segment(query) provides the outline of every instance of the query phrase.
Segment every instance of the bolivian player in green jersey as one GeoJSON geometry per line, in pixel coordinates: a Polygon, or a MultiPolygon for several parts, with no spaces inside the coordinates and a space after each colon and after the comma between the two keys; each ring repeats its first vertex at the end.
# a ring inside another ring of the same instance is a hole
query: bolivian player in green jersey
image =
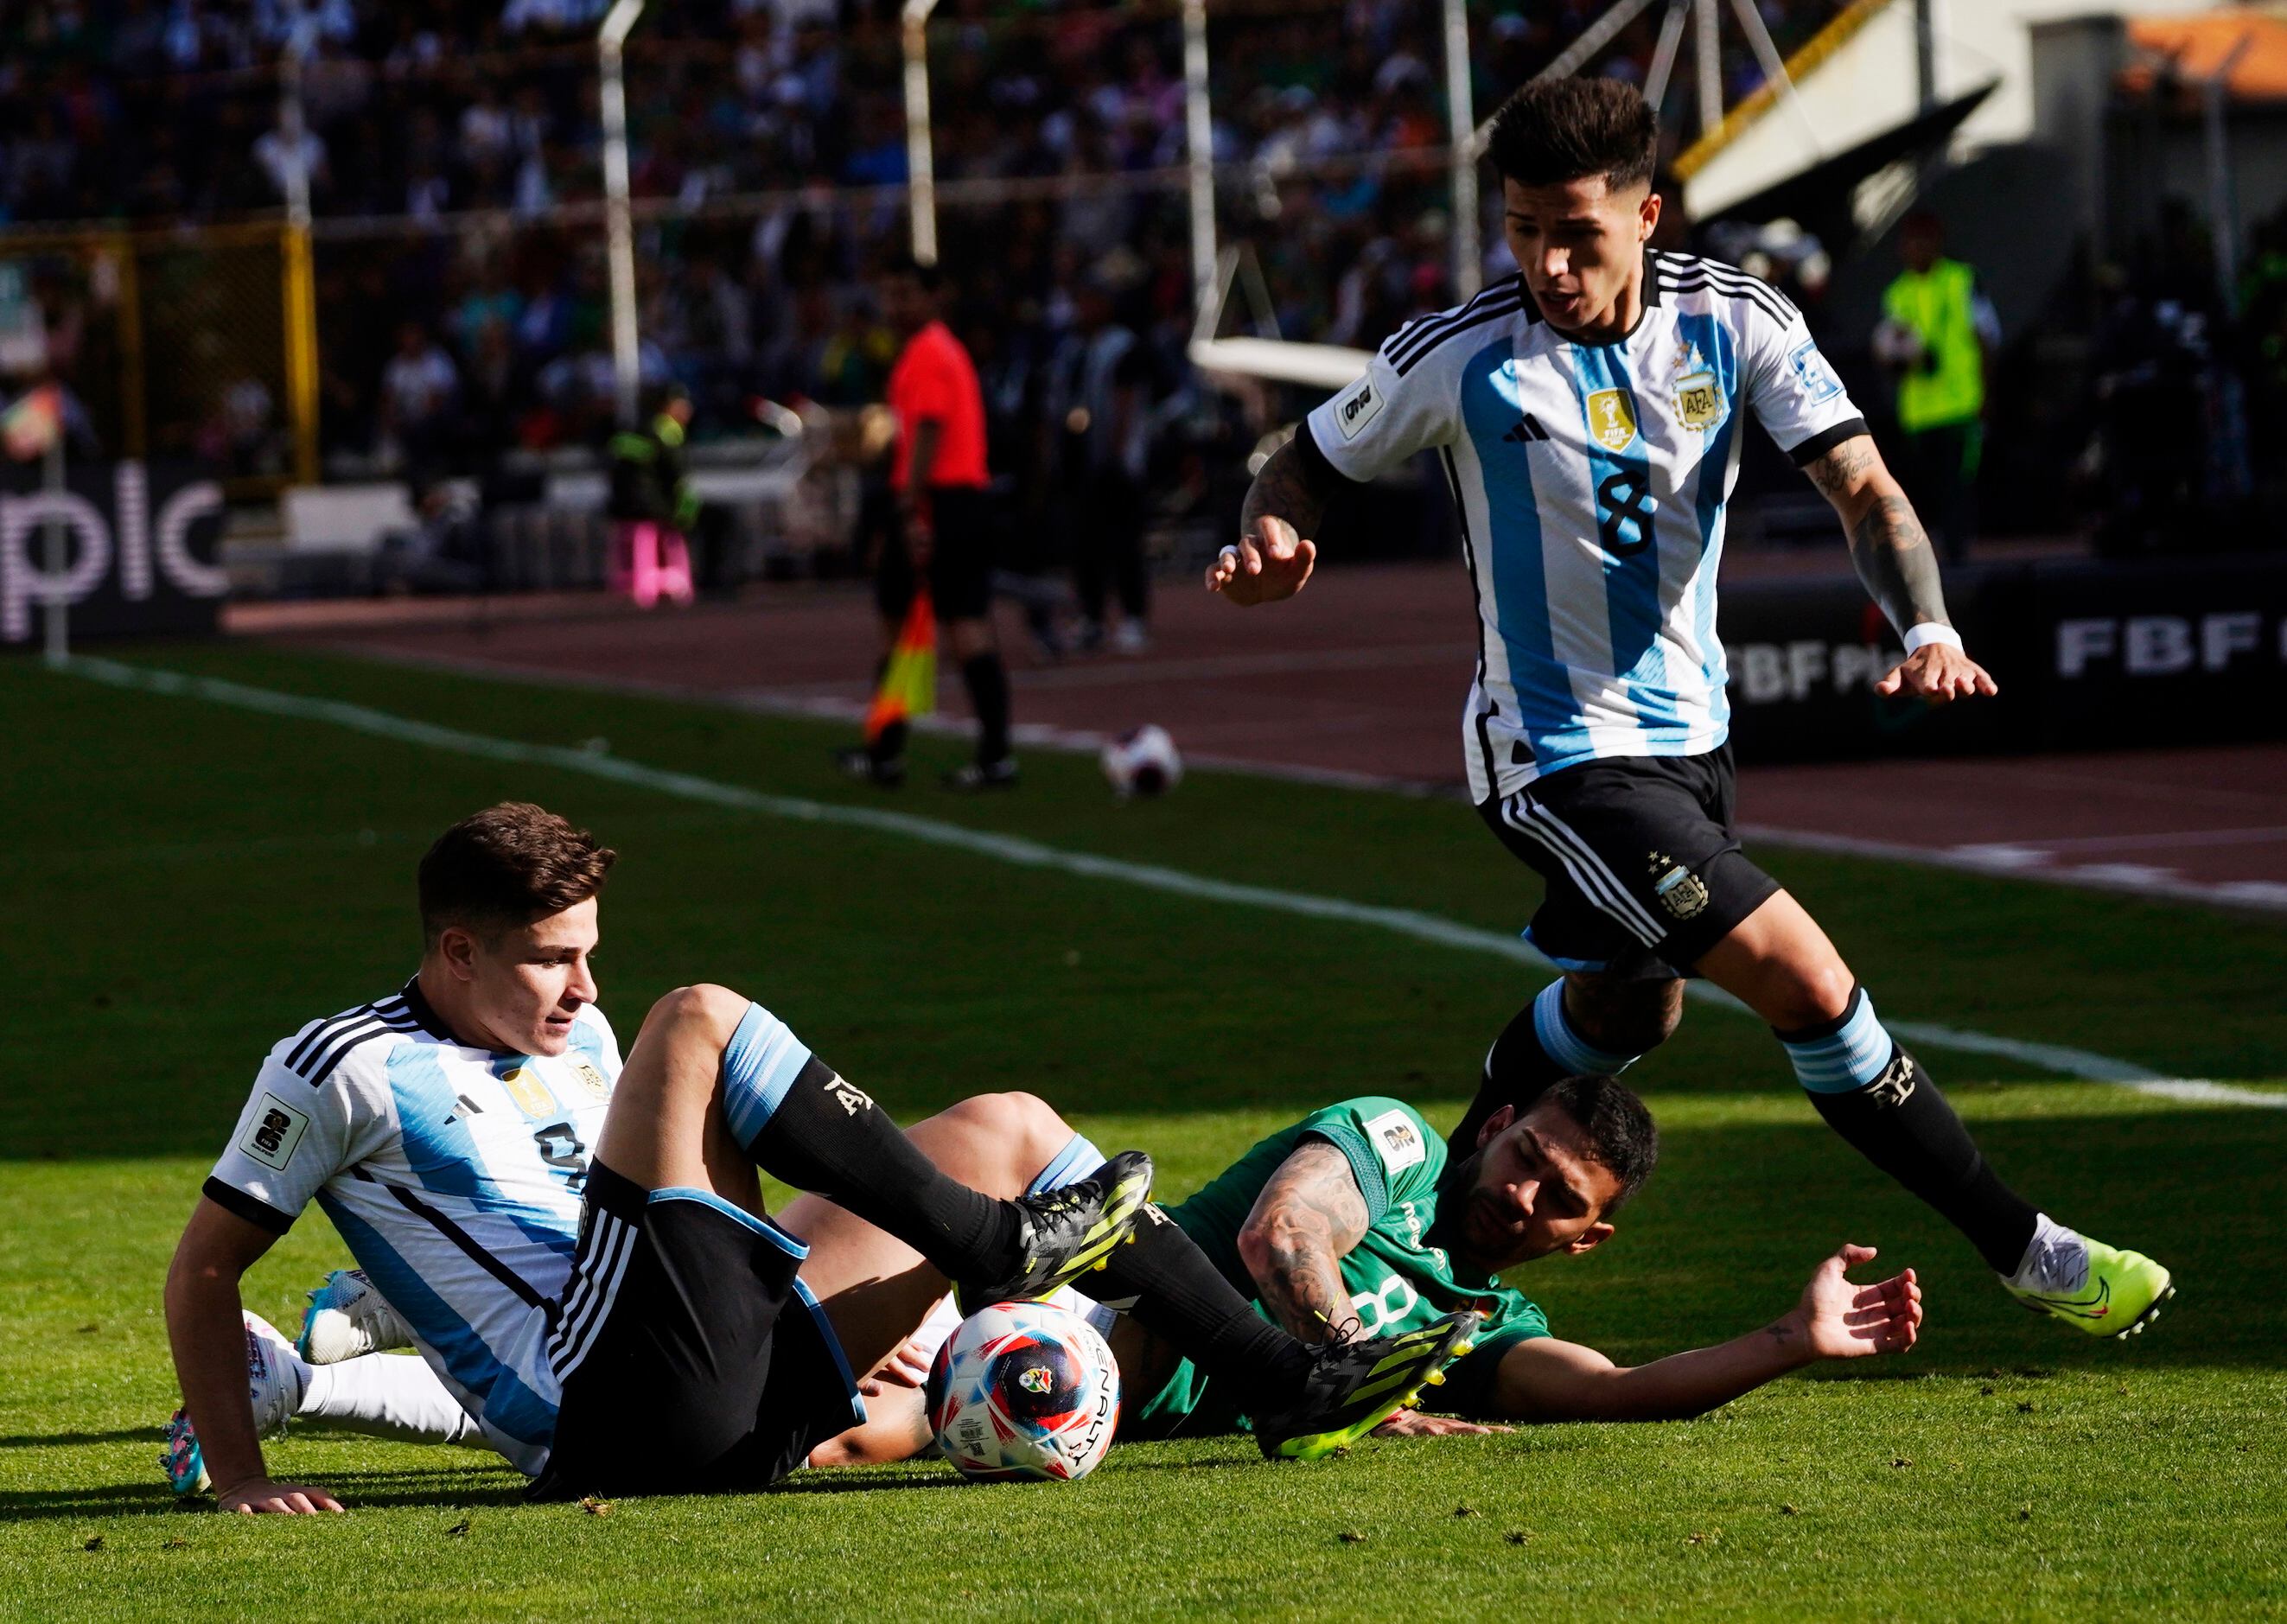
{"type": "MultiPolygon", "coordinates": [[[[1486,1315],[1474,1351],[1451,1366],[1433,1403],[1450,1415],[1402,1412],[1380,1430],[1400,1434],[1472,1431],[1514,1421],[1662,1419],[1699,1414],[1814,1361],[1903,1351],[1915,1343],[1923,1311],[1911,1270],[1870,1286],[1853,1283],[1844,1272],[1874,1257],[1871,1248],[1846,1245],[1819,1263],[1795,1305],[1734,1340],[1630,1367],[1554,1335],[1543,1312],[1511,1283],[1517,1270],[1537,1260],[1586,1252],[1614,1237],[1615,1216],[1653,1168],[1656,1131],[1640,1100],[1612,1078],[1586,1075],[1556,1082],[1521,1113],[1504,1106],[1480,1129],[1472,1155],[1451,1161],[1444,1141],[1410,1105],[1384,1096],[1345,1099],[1262,1139],[1193,1197],[1165,1211],[1147,1205],[1143,1221],[1178,1224],[1267,1317],[1309,1340],[1394,1333],[1468,1306],[1486,1315]]],[[[903,1459],[930,1446],[919,1388],[938,1346],[958,1321],[939,1277],[903,1244],[814,1196],[787,1207],[779,1222],[833,1263],[843,1311],[918,1329],[863,1382],[870,1420],[815,1450],[811,1465],[903,1459]]],[[[1084,1176],[1103,1159],[1040,1098],[1012,1093],[977,1097],[911,1129],[909,1137],[948,1175],[989,1194],[1014,1196],[1084,1176]]],[[[1205,1432],[1245,1423],[1237,1406],[1164,1342],[1109,1305],[1077,1301],[1110,1335],[1126,1390],[1120,1435],[1131,1438],[1205,1432]]],[[[418,1380],[418,1361],[388,1360],[385,1375],[418,1380]]]]}

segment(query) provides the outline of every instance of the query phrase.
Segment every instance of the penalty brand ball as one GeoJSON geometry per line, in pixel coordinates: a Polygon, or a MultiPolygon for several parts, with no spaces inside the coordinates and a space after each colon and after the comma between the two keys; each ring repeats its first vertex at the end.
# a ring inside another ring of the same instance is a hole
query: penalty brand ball
{"type": "Polygon", "coordinates": [[[1099,1465],[1112,1441],[1119,1414],[1120,1382],[1117,1364],[1103,1336],[1082,1317],[1049,1302],[997,1303],[967,1318],[941,1346],[925,1387],[929,1417],[938,1447],[957,1470],[971,1479],[1079,1479],[1099,1465]]]}
{"type": "Polygon", "coordinates": [[[1104,775],[1117,793],[1123,797],[1152,797],[1174,788],[1183,778],[1183,764],[1173,741],[1164,728],[1152,725],[1138,728],[1104,744],[1100,758],[1104,775]]]}

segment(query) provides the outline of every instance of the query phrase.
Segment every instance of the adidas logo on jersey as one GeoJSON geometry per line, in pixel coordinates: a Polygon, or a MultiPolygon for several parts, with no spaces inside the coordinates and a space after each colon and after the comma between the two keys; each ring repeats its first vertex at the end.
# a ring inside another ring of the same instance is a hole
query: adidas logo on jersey
{"type": "Polygon", "coordinates": [[[1552,437],[1531,413],[1523,415],[1519,423],[1512,426],[1503,436],[1504,441],[1515,443],[1548,440],[1552,437]]]}

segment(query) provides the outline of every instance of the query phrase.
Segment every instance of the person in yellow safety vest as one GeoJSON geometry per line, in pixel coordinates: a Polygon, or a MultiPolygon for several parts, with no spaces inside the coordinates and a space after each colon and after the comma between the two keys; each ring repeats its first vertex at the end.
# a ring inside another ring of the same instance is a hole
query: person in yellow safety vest
{"type": "Polygon", "coordinates": [[[641,607],[650,609],[661,596],[689,605],[695,594],[688,538],[700,516],[700,504],[685,475],[684,446],[692,409],[689,395],[677,384],[669,384],[655,397],[655,409],[647,428],[623,430],[613,435],[608,445],[611,475],[608,512],[614,530],[610,574],[611,589],[629,597],[641,607]]]}
{"type": "Polygon", "coordinates": [[[1970,265],[1943,256],[1943,226],[1935,213],[1918,210],[1901,226],[1901,252],[1907,267],[1884,291],[1884,316],[1873,342],[1876,357],[1898,378],[1897,416],[1905,447],[1901,471],[1916,508],[1931,519],[1944,561],[1958,564],[1966,558],[1974,526],[1974,489],[1981,457],[1986,368],[2000,338],[1998,320],[1970,265]]]}

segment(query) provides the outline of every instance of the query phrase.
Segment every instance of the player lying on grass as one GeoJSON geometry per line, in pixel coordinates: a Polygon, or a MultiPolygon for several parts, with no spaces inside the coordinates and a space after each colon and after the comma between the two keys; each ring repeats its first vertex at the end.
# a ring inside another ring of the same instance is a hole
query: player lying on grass
{"type": "Polygon", "coordinates": [[[1662,211],[1653,181],[1658,119],[1636,90],[1613,79],[1555,78],[1522,88],[1494,115],[1487,154],[1501,175],[1508,243],[1520,269],[1463,306],[1413,322],[1385,343],[1357,382],[1319,407],[1258,472],[1244,504],[1240,536],[1207,571],[1207,587],[1242,606],[1293,598],[1313,573],[1318,519],[1351,490],[1435,448],[1457,506],[1477,609],[1479,656],[1462,727],[1472,797],[1492,833],[1546,884],[1528,935],[1563,971],[1516,1018],[1459,1135],[1567,1073],[1619,1072],[1674,1033],[1686,977],[1706,977],[1766,1019],[1817,1111],[1845,1141],[1959,1229],[2021,1303],[2099,1335],[2140,1332],[2173,1290],[2164,1267],[2057,1224],[1999,1176],[1917,1057],[1899,1044],[1818,923],[1739,850],[1716,594],[1728,500],[1752,416],[1834,506],[1858,572],[1906,651],[1873,689],[1942,704],[1998,692],[1949,622],[1936,558],[1920,523],[1799,311],[1774,289],[1732,266],[1649,248],[1662,211]]]}
{"type": "Polygon", "coordinates": [[[180,1488],[210,1478],[226,1509],[301,1512],[341,1509],[323,1490],[269,1480],[247,1400],[267,1360],[240,1301],[239,1280],[313,1197],[412,1331],[423,1359],[487,1442],[533,1478],[535,1497],[763,1486],[865,1414],[848,1372],[875,1364],[910,1327],[869,1316],[862,1276],[764,1218],[756,1168],[865,1216],[979,1301],[1046,1295],[1096,1266],[1158,1333],[1246,1387],[1272,1416],[1264,1452],[1321,1455],[1383,1418],[1466,1344],[1475,1317],[1458,1313],[1422,1334],[1316,1349],[1263,1324],[1187,1240],[1160,1225],[1122,1247],[1149,1192],[1150,1159],[1131,1152],[1056,1191],[1002,1200],[946,1176],[861,1091],[823,1065],[770,1012],[723,987],[684,987],[654,1005],[622,1072],[592,976],[599,891],[615,854],[542,808],[511,803],[473,815],[441,836],[419,867],[422,963],[400,993],[307,1026],[273,1049],[182,1237],[165,1287],[168,1328],[186,1403],[170,1433],[169,1473],[180,1488]]]}
{"type": "MultiPolygon", "coordinates": [[[[1657,1147],[1650,1119],[1626,1089],[1605,1077],[1562,1081],[1519,1118],[1505,1109],[1480,1127],[1476,1151],[1457,1164],[1416,1111],[1386,1097],[1344,1100],[1267,1137],[1191,1199],[1165,1211],[1147,1207],[1143,1226],[1180,1229],[1281,1325],[1308,1341],[1347,1325],[1384,1333],[1427,1325],[1465,1304],[1486,1314],[1476,1349],[1448,1369],[1439,1402],[1470,1420],[1397,1414],[1382,1431],[1481,1431],[1499,1421],[1647,1420],[1695,1415],[1812,1361],[1904,1351],[1915,1343],[1923,1312],[1912,1271],[1861,1287],[1844,1276],[1875,1253],[1847,1245],[1820,1264],[1796,1305],[1758,1332],[1632,1368],[1552,1335],[1540,1309],[1495,1277],[1538,1257],[1585,1253],[1613,1234],[1613,1215],[1651,1171],[1657,1147]]],[[[868,1421],[812,1451],[814,1466],[906,1458],[930,1443],[918,1387],[938,1345],[959,1321],[938,1276],[911,1248],[827,1201],[804,1196],[781,1219],[862,1284],[852,1290],[875,1330],[923,1321],[867,1379],[868,1421]]],[[[1037,1097],[1008,1093],[974,1098],[914,1127],[911,1135],[946,1175],[1004,1196],[1039,1192],[1093,1169],[1101,1155],[1037,1097]]],[[[381,1355],[307,1367],[273,1335],[266,1355],[280,1372],[257,1396],[273,1424],[289,1414],[451,1442],[454,1408],[419,1364],[381,1355]]],[[[1124,1378],[1123,1439],[1227,1430],[1247,1414],[1246,1394],[1204,1370],[1147,1326],[1067,1293],[1109,1335],[1124,1378]]],[[[316,1294],[305,1327],[304,1351],[328,1359],[402,1342],[407,1335],[384,1301],[353,1275],[336,1274],[316,1294]]]]}

